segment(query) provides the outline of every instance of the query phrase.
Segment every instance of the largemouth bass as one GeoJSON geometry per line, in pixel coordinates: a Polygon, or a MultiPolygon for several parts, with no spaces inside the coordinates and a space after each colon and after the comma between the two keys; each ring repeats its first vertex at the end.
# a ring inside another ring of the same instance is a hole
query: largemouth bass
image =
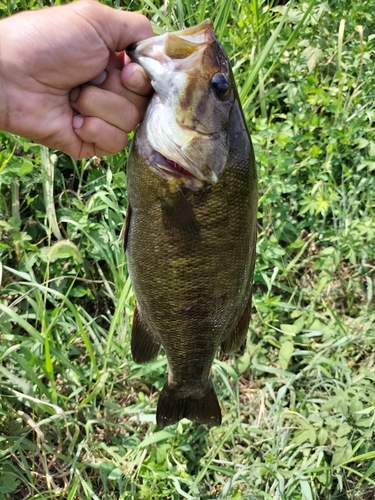
{"type": "Polygon", "coordinates": [[[252,144],[243,115],[228,58],[214,34],[211,21],[207,20],[197,26],[145,40],[130,48],[129,56],[145,68],[155,90],[143,122],[136,130],[127,168],[128,195],[129,201],[125,240],[129,271],[136,298],[136,306],[132,327],[131,352],[136,363],[148,362],[156,357],[162,344],[168,360],[168,379],[159,397],[156,418],[159,429],[185,418],[212,426],[221,424],[221,411],[210,377],[212,363],[219,347],[225,352],[237,350],[246,338],[251,312],[251,292],[256,246],[257,178],[252,144]]]}

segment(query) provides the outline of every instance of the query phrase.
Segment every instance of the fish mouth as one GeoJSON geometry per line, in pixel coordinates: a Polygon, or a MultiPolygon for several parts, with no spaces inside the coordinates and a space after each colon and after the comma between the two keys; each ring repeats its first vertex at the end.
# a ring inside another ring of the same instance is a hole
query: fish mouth
{"type": "Polygon", "coordinates": [[[166,174],[168,175],[172,175],[175,177],[180,178],[195,179],[200,180],[191,172],[184,168],[179,164],[173,160],[167,158],[157,151],[153,150],[153,151],[149,159],[150,163],[154,164],[166,174]]]}
{"type": "Polygon", "coordinates": [[[184,176],[185,177],[194,177],[193,174],[185,169],[180,165],[174,161],[167,158],[165,158],[165,159],[167,163],[176,174],[180,174],[184,176]]]}
{"type": "Polygon", "coordinates": [[[194,186],[202,186],[206,184],[211,184],[217,182],[217,177],[215,173],[211,171],[205,175],[198,169],[183,166],[178,162],[165,156],[153,148],[148,157],[148,160],[154,171],[163,177],[167,178],[171,176],[180,181],[193,181],[194,186]]]}

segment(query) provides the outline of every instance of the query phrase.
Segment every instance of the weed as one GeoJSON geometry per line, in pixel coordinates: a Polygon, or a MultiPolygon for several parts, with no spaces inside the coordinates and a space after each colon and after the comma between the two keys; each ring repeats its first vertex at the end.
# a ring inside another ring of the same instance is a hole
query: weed
{"type": "MultiPolygon", "coordinates": [[[[211,16],[217,34],[230,57],[256,151],[260,183],[259,226],[253,318],[246,346],[235,356],[214,361],[214,383],[224,410],[223,426],[210,429],[184,421],[160,432],[155,425],[155,402],[167,374],[164,354],[148,365],[135,365],[129,353],[129,330],[135,305],[120,236],[127,203],[125,165],[127,152],[108,158],[77,161],[0,131],[0,499],[192,499],[260,499],[305,500],[374,499],[375,489],[375,285],[375,172],[374,90],[375,12],[369,0],[354,5],[348,0],[309,0],[281,5],[268,0],[180,2],[130,1],[125,8],[142,11],[151,19],[157,33],[195,24],[211,16]]],[[[26,8],[40,8],[44,2],[0,2],[2,17],[26,8]]],[[[122,1],[105,2],[124,9],[122,1]]]]}

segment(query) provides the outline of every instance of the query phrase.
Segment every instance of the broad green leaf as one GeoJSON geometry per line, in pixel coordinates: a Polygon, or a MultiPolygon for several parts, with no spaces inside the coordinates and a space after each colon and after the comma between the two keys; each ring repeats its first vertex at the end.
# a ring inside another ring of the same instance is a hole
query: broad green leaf
{"type": "Polygon", "coordinates": [[[237,374],[240,375],[244,373],[251,365],[251,358],[249,353],[245,352],[242,356],[236,359],[235,363],[234,368],[237,374]]]}
{"type": "Polygon", "coordinates": [[[146,448],[151,445],[159,442],[167,440],[177,435],[176,434],[176,433],[172,431],[168,430],[160,430],[162,431],[158,431],[151,434],[142,441],[138,447],[139,448],[141,449],[146,448]]]}
{"type": "Polygon", "coordinates": [[[279,353],[279,359],[280,365],[283,370],[287,369],[291,358],[294,351],[294,344],[292,340],[287,339],[287,340],[282,343],[281,346],[279,353]]]}
{"type": "Polygon", "coordinates": [[[12,493],[17,489],[20,483],[19,479],[12,473],[7,473],[9,472],[1,473],[0,471],[0,495],[2,495],[12,493]]]}
{"type": "Polygon", "coordinates": [[[336,435],[339,437],[345,436],[354,430],[353,429],[347,422],[344,422],[344,423],[340,425],[336,432],[336,435]]]}
{"type": "Polygon", "coordinates": [[[301,478],[299,481],[301,489],[302,497],[303,500],[313,500],[313,496],[310,485],[307,479],[305,478],[301,478]]]}
{"type": "Polygon", "coordinates": [[[321,428],[319,432],[317,438],[318,436],[318,442],[320,446],[322,446],[326,444],[329,436],[327,431],[325,428],[321,428]]]}
{"type": "Polygon", "coordinates": [[[123,473],[122,472],[120,468],[115,468],[109,473],[108,478],[110,480],[116,481],[120,479],[123,473]]]}
{"type": "Polygon", "coordinates": [[[304,51],[302,56],[306,58],[308,68],[310,73],[313,72],[317,64],[322,60],[324,55],[322,50],[320,48],[316,47],[307,47],[304,51]]]}
{"type": "Polygon", "coordinates": [[[332,466],[337,466],[342,465],[350,454],[351,452],[351,446],[349,445],[344,448],[340,448],[335,451],[332,457],[332,466]]]}

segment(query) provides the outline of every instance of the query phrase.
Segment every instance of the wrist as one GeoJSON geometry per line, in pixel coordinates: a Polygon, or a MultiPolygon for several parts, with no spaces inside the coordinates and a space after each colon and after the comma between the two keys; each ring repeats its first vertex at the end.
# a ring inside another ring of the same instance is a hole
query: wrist
{"type": "Polygon", "coordinates": [[[6,80],[6,57],[5,50],[3,50],[4,42],[4,32],[3,25],[4,21],[0,21],[0,130],[8,131],[9,125],[9,105],[8,90],[6,80]]]}
{"type": "Polygon", "coordinates": [[[22,28],[19,24],[25,13],[21,13],[4,19],[0,21],[0,130],[27,137],[31,136],[28,128],[29,118],[35,114],[35,106],[30,94],[28,92],[28,88],[30,81],[23,72],[26,60],[25,49],[20,38],[19,33],[22,28]]]}

